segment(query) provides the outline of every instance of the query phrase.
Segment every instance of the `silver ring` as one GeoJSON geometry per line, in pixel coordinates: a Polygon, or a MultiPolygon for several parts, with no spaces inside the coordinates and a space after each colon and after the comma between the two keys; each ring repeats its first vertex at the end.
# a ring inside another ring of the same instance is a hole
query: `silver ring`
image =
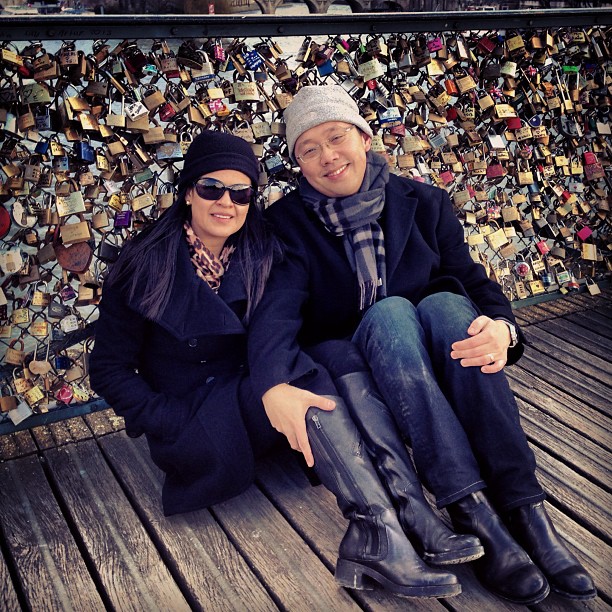
{"type": "Polygon", "coordinates": [[[487,356],[489,360],[489,364],[495,363],[495,359],[493,354],[488,354],[487,356]]]}

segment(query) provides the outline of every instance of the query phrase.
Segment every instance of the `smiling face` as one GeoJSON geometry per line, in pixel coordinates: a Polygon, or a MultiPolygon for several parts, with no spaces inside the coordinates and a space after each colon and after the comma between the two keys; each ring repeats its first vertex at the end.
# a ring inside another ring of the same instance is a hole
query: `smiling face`
{"type": "Polygon", "coordinates": [[[333,135],[352,125],[344,122],[332,121],[314,127],[306,131],[296,140],[294,156],[298,157],[311,146],[322,144],[320,157],[306,161],[298,160],[302,173],[312,187],[324,195],[331,197],[344,197],[358,192],[364,177],[366,166],[366,154],[371,148],[371,138],[356,128],[348,131],[348,136],[339,147],[331,147],[324,143],[333,135]]]}
{"type": "MultiPolygon", "coordinates": [[[[229,192],[225,191],[220,199],[215,201],[204,199],[198,195],[194,187],[190,187],[186,193],[186,200],[191,203],[191,224],[195,233],[202,241],[207,248],[218,257],[228,237],[240,230],[244,225],[250,205],[237,205],[231,200],[229,192]]],[[[214,178],[222,182],[227,186],[252,184],[249,177],[243,173],[236,170],[220,170],[205,174],[199,178],[208,177],[214,178]]]]}

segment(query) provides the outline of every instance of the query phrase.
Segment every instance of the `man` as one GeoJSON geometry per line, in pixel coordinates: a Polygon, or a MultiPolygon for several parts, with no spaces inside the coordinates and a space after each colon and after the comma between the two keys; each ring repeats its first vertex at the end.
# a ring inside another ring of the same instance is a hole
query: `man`
{"type": "Polygon", "coordinates": [[[529,606],[546,598],[550,588],[570,599],[589,599],[596,595],[591,578],[558,537],[543,505],[545,495],[535,477],[535,461],[520,425],[517,407],[502,369],[522,356],[522,336],[503,292],[471,258],[446,191],[390,174],[386,160],[371,151],[372,131],[350,96],[339,86],[302,87],[284,113],[290,155],[298,163],[303,175],[298,189],[270,207],[268,216],[287,245],[286,259],[274,271],[251,328],[249,352],[254,381],[273,426],[286,435],[292,447],[302,452],[309,466],[314,464],[307,428],[311,405],[330,410],[311,383],[326,367],[356,418],[365,439],[365,414],[388,409],[402,433],[410,441],[418,473],[435,496],[439,507],[447,508],[457,530],[478,535],[486,555],[474,565],[483,584],[502,598],[529,606]],[[318,347],[331,340],[349,339],[365,358],[369,371],[359,366],[350,371],[338,355],[322,355],[318,347]],[[377,387],[384,401],[367,405],[364,397],[377,387]]]}

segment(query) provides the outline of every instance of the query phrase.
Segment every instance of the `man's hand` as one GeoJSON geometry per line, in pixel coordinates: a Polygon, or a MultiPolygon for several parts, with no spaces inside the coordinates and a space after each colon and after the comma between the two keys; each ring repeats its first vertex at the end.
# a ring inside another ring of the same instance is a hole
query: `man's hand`
{"type": "Polygon", "coordinates": [[[451,355],[452,359],[460,359],[462,367],[481,366],[482,373],[495,373],[503,369],[507,361],[507,351],[511,341],[510,332],[507,325],[503,321],[495,320],[485,316],[479,316],[472,322],[467,331],[469,338],[453,343],[451,355]]]}
{"type": "Polygon", "coordinates": [[[329,399],[284,383],[271,388],[261,397],[265,410],[270,422],[275,429],[286,436],[292,449],[302,452],[308,467],[314,466],[314,460],[307,435],[305,417],[308,410],[312,406],[329,411],[335,409],[335,403],[329,399]]]}

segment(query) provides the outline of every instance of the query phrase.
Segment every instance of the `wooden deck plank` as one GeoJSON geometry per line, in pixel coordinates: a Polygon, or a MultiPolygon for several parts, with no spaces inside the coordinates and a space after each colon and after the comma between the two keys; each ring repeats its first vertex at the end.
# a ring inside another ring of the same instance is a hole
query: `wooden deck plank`
{"type": "MultiPolygon", "coordinates": [[[[306,478],[293,461],[272,458],[261,462],[258,467],[258,481],[287,519],[318,552],[331,569],[335,566],[340,541],[346,530],[347,522],[342,516],[333,495],[322,486],[311,487],[306,478]]],[[[458,596],[441,600],[451,609],[481,611],[495,605],[495,610],[525,610],[523,606],[516,606],[495,598],[479,584],[468,566],[445,566],[445,570],[455,573],[462,583],[463,592],[458,596]]],[[[444,609],[436,599],[405,599],[392,596],[382,590],[377,589],[369,592],[354,592],[353,596],[368,610],[389,612],[410,609],[435,611],[444,609]]]]}
{"type": "Polygon", "coordinates": [[[609,388],[599,382],[585,376],[580,372],[563,367],[559,362],[547,355],[534,351],[530,347],[526,347],[524,355],[521,360],[521,366],[540,378],[547,381],[552,385],[563,390],[582,401],[594,407],[607,416],[612,416],[612,406],[610,402],[610,393],[609,388]]]}
{"type": "Polygon", "coordinates": [[[51,609],[62,610],[102,610],[104,605],[62,514],[40,464],[38,457],[30,456],[7,462],[0,467],[0,514],[2,518],[2,530],[19,577],[20,586],[30,609],[35,610],[51,609]]]}
{"type": "Polygon", "coordinates": [[[542,312],[534,306],[531,306],[527,308],[522,308],[514,311],[515,315],[519,316],[523,323],[524,324],[528,325],[536,323],[542,320],[542,312]]]}
{"type": "Polygon", "coordinates": [[[29,431],[25,430],[10,435],[0,436],[0,461],[24,456],[35,453],[37,451],[37,447],[29,431]]]}
{"type": "Polygon", "coordinates": [[[135,440],[129,439],[123,432],[109,435],[100,440],[101,447],[136,508],[141,521],[156,543],[177,582],[182,585],[191,608],[195,610],[236,611],[242,610],[261,611],[277,610],[277,607],[210,513],[206,510],[164,518],[161,508],[161,488],[163,473],[153,463],[144,437],[135,440]]]}
{"type": "Polygon", "coordinates": [[[122,610],[189,610],[188,605],[113,475],[94,440],[88,440],[47,451],[43,454],[48,462],[56,486],[66,507],[67,513],[81,537],[92,567],[97,571],[97,578],[112,606],[122,610]]]}
{"type": "Polygon", "coordinates": [[[524,327],[528,327],[526,326],[530,325],[530,321],[523,316],[524,311],[526,310],[523,308],[514,308],[513,310],[513,314],[519,326],[524,327]]]}
{"type": "Polygon", "coordinates": [[[590,331],[564,318],[564,319],[551,320],[540,323],[538,327],[545,330],[558,337],[570,341],[576,346],[585,350],[605,360],[609,361],[611,356],[610,342],[602,338],[596,333],[590,331]]]}
{"type": "Polygon", "coordinates": [[[21,606],[19,602],[18,596],[13,584],[11,575],[5,559],[0,549],[0,610],[11,612],[20,610],[21,606]]]}
{"type": "MultiPolygon", "coordinates": [[[[258,466],[257,483],[243,495],[211,509],[172,517],[163,517],[160,507],[161,473],[151,462],[144,438],[135,441],[126,437],[122,420],[109,410],[0,438],[0,610],[20,610],[24,604],[32,609],[203,610],[281,610],[295,611],[360,610],[392,612],[409,609],[443,611],[525,610],[494,597],[478,584],[469,565],[444,568],[456,572],[464,588],[460,596],[443,600],[403,599],[380,590],[361,592],[339,588],[332,578],[339,544],[346,526],[332,494],[323,487],[312,487],[293,459],[272,458],[258,466]],[[98,598],[94,604],[62,606],[61,596],[75,587],[75,571],[86,584],[77,596],[98,598]],[[26,522],[34,507],[37,524],[26,522]],[[49,464],[43,471],[40,456],[49,464]],[[19,486],[27,502],[21,502],[19,486]]],[[[549,496],[549,511],[561,535],[594,577],[601,596],[589,602],[571,602],[552,594],[534,609],[540,612],[596,611],[612,609],[612,530],[610,389],[611,379],[612,288],[605,287],[599,296],[582,293],[514,310],[531,343],[523,360],[505,371],[518,401],[522,422],[538,462],[538,476],[549,496]]]]}
{"type": "Polygon", "coordinates": [[[592,377],[609,386],[612,386],[612,367],[609,362],[575,345],[567,339],[557,337],[542,328],[538,324],[530,327],[527,333],[530,347],[548,355],[553,355],[566,366],[577,370],[588,376],[592,377]]]}
{"type": "Polygon", "coordinates": [[[276,599],[288,610],[361,610],[360,606],[334,580],[332,573],[293,529],[285,519],[257,487],[252,486],[244,494],[213,507],[214,515],[227,532],[231,533],[232,540],[276,599]]]}
{"type": "Polygon", "coordinates": [[[568,394],[552,386],[546,381],[538,378],[528,371],[516,365],[506,369],[511,389],[516,397],[524,400],[546,414],[555,418],[577,432],[606,449],[610,448],[610,422],[609,418],[568,394]]]}
{"type": "Polygon", "coordinates": [[[521,416],[521,424],[528,437],[536,444],[554,457],[561,458],[574,469],[590,480],[608,491],[612,491],[612,473],[610,469],[612,462],[612,455],[609,451],[589,441],[551,417],[519,399],[518,403],[521,416]]]}
{"type": "Polygon", "coordinates": [[[75,417],[42,426],[36,427],[31,430],[32,434],[37,444],[40,449],[49,449],[75,442],[91,439],[93,434],[82,417],[75,417]]]}
{"type": "Polygon", "coordinates": [[[90,429],[96,438],[109,433],[121,431],[125,429],[123,418],[116,415],[112,409],[107,409],[87,414],[82,417],[90,429]]]}
{"type": "Polygon", "coordinates": [[[588,314],[584,312],[570,314],[565,316],[564,320],[575,323],[579,326],[596,334],[603,342],[607,341],[609,347],[609,340],[612,339],[612,329],[608,324],[608,319],[599,315],[593,310],[589,310],[588,314]]]}
{"type": "Polygon", "coordinates": [[[564,299],[558,299],[541,303],[540,306],[552,313],[556,314],[558,316],[563,316],[567,314],[575,312],[584,310],[584,307],[576,304],[564,299]]]}
{"type": "Polygon", "coordinates": [[[552,457],[536,446],[531,444],[538,465],[538,476],[543,487],[550,496],[555,499],[555,504],[562,508],[571,515],[592,533],[605,542],[609,542],[612,532],[612,495],[603,491],[598,487],[557,459],[552,457]]]}

